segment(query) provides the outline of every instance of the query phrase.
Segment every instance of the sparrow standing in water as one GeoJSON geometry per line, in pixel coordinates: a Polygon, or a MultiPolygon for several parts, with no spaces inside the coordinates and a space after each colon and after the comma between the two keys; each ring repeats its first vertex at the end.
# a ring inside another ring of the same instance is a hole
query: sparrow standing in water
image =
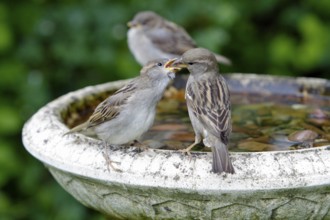
{"type": "Polygon", "coordinates": [[[227,147],[228,142],[228,138],[231,132],[231,111],[230,96],[227,84],[224,78],[219,73],[217,61],[213,53],[206,49],[200,48],[196,48],[187,51],[183,54],[181,59],[179,59],[172,64],[172,66],[179,67],[186,67],[190,73],[187,83],[185,96],[189,115],[195,134],[195,142],[183,151],[188,153],[194,146],[203,140],[204,145],[212,148],[213,161],[212,166],[212,171],[216,173],[220,173],[224,172],[229,173],[234,173],[234,169],[230,159],[227,147]]]}
{"type": "MultiPolygon", "coordinates": [[[[152,11],[143,11],[136,14],[132,21],[128,22],[129,29],[128,32],[128,45],[135,58],[141,65],[145,65],[149,61],[158,58],[172,58],[179,57],[187,50],[198,47],[194,41],[184,29],[176,24],[165,19],[152,11]]],[[[214,53],[218,62],[220,63],[229,65],[231,62],[228,58],[214,53]]]]}

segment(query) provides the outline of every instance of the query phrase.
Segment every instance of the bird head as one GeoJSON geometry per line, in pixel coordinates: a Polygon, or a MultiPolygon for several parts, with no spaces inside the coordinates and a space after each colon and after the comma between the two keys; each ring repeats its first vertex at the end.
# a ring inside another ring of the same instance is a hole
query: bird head
{"type": "Polygon", "coordinates": [[[136,28],[140,27],[147,28],[152,28],[156,26],[162,22],[163,20],[163,18],[157,14],[151,11],[144,11],[137,13],[131,21],[127,23],[128,27],[131,28],[136,28]]]}
{"type": "Polygon", "coordinates": [[[151,61],[150,61],[143,67],[140,74],[148,77],[152,79],[159,80],[163,78],[167,78],[171,79],[175,78],[175,73],[180,70],[181,70],[181,67],[172,66],[172,63],[175,62],[176,58],[174,59],[158,59],[151,61]]]}
{"type": "Polygon", "coordinates": [[[218,69],[218,66],[217,61],[213,53],[206,49],[202,48],[195,48],[187,51],[178,59],[174,62],[171,65],[175,67],[182,68],[187,68],[191,74],[201,74],[205,72],[218,69]]]}

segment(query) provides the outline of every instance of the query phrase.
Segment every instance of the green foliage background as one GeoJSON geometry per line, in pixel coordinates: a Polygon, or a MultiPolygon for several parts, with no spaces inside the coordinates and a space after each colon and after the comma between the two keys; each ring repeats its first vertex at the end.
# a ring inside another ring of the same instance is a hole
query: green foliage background
{"type": "Polygon", "coordinates": [[[140,68],[128,50],[126,39],[126,22],[130,20],[138,10],[153,10],[167,18],[184,26],[187,30],[200,45],[230,57],[234,64],[230,67],[221,67],[223,72],[240,72],[330,78],[330,0],[312,0],[290,1],[279,0],[247,1],[213,0],[209,1],[173,0],[143,1],[64,0],[55,1],[39,0],[14,1],[5,0],[0,3],[0,178],[0,219],[103,219],[102,215],[84,207],[77,202],[60,187],[41,164],[26,152],[21,143],[21,129],[25,121],[39,108],[55,98],[66,93],[89,85],[136,76],[140,68]]]}

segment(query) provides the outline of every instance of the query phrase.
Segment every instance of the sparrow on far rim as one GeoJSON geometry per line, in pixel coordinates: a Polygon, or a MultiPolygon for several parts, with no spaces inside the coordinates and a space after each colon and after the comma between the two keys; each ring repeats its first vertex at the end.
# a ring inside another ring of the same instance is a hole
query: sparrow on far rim
{"type": "MultiPolygon", "coordinates": [[[[128,31],[128,45],[135,58],[141,65],[145,65],[149,61],[158,58],[173,58],[178,57],[188,50],[197,47],[196,43],[194,41],[185,30],[185,29],[174,23],[169,21],[152,11],[143,11],[136,14],[132,20],[127,24],[130,28],[128,31]]],[[[213,53],[219,63],[223,64],[230,65],[231,61],[227,58],[221,55],[213,53]]]]}

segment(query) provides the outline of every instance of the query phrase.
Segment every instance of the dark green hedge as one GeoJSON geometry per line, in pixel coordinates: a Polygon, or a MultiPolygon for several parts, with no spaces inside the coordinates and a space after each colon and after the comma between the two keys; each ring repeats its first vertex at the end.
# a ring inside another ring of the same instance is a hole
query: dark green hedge
{"type": "Polygon", "coordinates": [[[19,1],[5,0],[0,3],[0,127],[0,219],[101,219],[101,215],[85,208],[79,204],[60,188],[43,166],[28,154],[22,146],[20,133],[23,123],[39,108],[51,100],[70,91],[89,85],[136,76],[140,68],[128,50],[126,39],[126,22],[130,20],[138,10],[153,10],[167,18],[184,26],[200,45],[230,57],[234,64],[230,67],[221,67],[223,72],[249,72],[269,74],[328,78],[330,73],[330,0],[316,0],[288,1],[280,0],[246,1],[213,0],[209,1],[191,1],[163,0],[153,1],[115,0],[111,1],[93,0],[81,1],[75,0],[59,1],[33,0],[19,1]]]}

